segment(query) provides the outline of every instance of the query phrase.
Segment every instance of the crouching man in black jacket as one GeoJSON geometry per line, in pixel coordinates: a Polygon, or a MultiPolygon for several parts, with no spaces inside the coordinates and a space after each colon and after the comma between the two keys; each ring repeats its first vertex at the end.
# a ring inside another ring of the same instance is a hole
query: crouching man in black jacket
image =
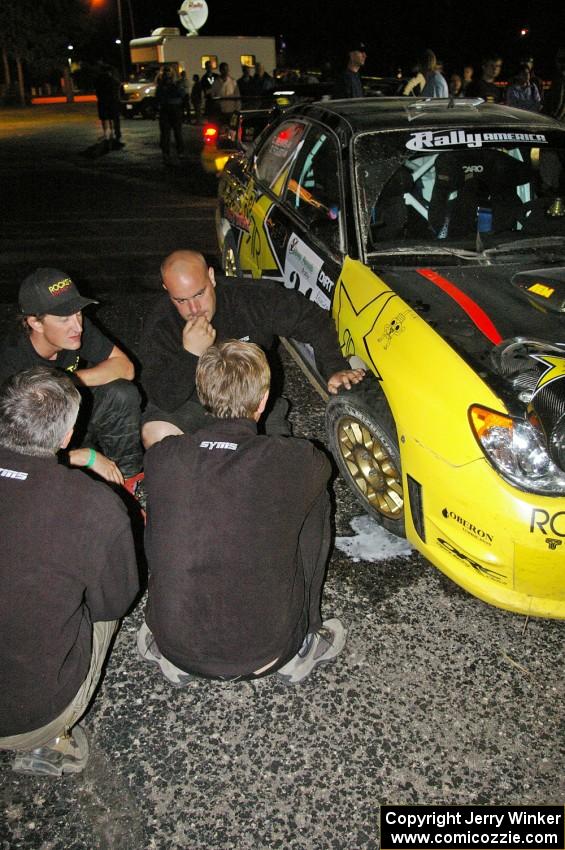
{"type": "MultiPolygon", "coordinates": [[[[199,357],[213,344],[229,339],[238,339],[255,343],[267,351],[271,349],[277,336],[290,337],[312,345],[319,370],[326,380],[329,393],[336,394],[341,386],[347,389],[363,379],[364,371],[351,368],[340,352],[336,329],[328,313],[302,295],[269,280],[253,281],[216,276],[201,254],[181,249],[168,256],[161,266],[162,283],[169,297],[159,296],[145,323],[141,345],[142,381],[149,402],[143,416],[142,439],[146,449],[165,436],[193,432],[206,423],[205,412],[198,400],[195,384],[195,375],[199,357]]],[[[273,403],[264,423],[266,433],[274,435],[291,434],[285,416],[288,403],[280,398],[273,403]]]]}
{"type": "Polygon", "coordinates": [[[14,771],[51,776],[82,772],[88,757],[88,739],[78,721],[85,712],[96,687],[119,618],[126,613],[138,590],[138,574],[128,514],[119,497],[106,485],[90,479],[85,473],[58,464],[56,453],[70,441],[81,398],[70,377],[59,370],[39,366],[13,375],[0,389],[0,526],[3,532],[0,553],[0,669],[0,749],[15,750],[14,771]]]}
{"type": "Polygon", "coordinates": [[[212,415],[204,427],[194,433],[167,437],[146,452],[145,479],[148,498],[146,549],[150,575],[146,619],[136,637],[141,658],[160,667],[164,676],[177,688],[190,683],[191,674],[231,680],[262,676],[276,671],[285,682],[294,684],[306,678],[317,665],[334,659],[345,646],[346,632],[338,618],[321,623],[320,602],[330,540],[328,481],[331,467],[326,457],[307,440],[257,434],[257,424],[269,397],[270,371],[264,354],[258,345],[232,340],[208,348],[197,363],[196,384],[201,403],[212,415]]]}

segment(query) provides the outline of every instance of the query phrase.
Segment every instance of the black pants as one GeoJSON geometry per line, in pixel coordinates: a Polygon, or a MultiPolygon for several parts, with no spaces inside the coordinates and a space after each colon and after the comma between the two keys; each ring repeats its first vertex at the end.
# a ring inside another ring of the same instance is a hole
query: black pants
{"type": "Polygon", "coordinates": [[[213,677],[229,681],[258,679],[272,674],[289,662],[296,654],[302,645],[306,634],[316,632],[322,627],[321,600],[326,573],[331,540],[331,525],[330,521],[331,511],[329,493],[325,490],[315,502],[305,520],[299,536],[298,549],[304,575],[304,604],[301,618],[289,640],[286,649],[282,651],[276,663],[260,674],[250,674],[234,677],[213,677]]]}
{"type": "MultiPolygon", "coordinates": [[[[331,540],[331,526],[330,521],[331,511],[329,494],[325,489],[319,496],[306,517],[299,535],[298,546],[298,555],[302,569],[304,585],[304,600],[302,613],[276,662],[258,674],[252,672],[239,675],[208,675],[202,672],[196,672],[179,667],[168,658],[169,663],[177,667],[178,672],[211,679],[226,681],[251,680],[271,675],[291,660],[301,647],[307,634],[316,632],[322,627],[321,606],[321,599],[331,540]]],[[[145,615],[150,620],[151,595],[145,615]]]]}
{"type": "Polygon", "coordinates": [[[330,500],[328,492],[324,491],[318,498],[307,517],[300,533],[299,542],[299,549],[304,571],[305,589],[305,597],[304,616],[307,620],[303,634],[319,631],[322,626],[321,607],[321,599],[331,541],[330,506],[330,500]]]}
{"type": "Polygon", "coordinates": [[[120,113],[119,109],[114,112],[112,119],[114,137],[116,141],[121,141],[121,120],[120,113]]]}
{"type": "Polygon", "coordinates": [[[184,151],[184,146],[182,133],[183,111],[182,102],[177,105],[164,105],[160,106],[159,115],[160,139],[160,146],[165,157],[169,157],[170,153],[170,141],[171,129],[174,135],[177,154],[181,155],[184,151]]]}
{"type": "Polygon", "coordinates": [[[79,418],[79,422],[82,426],[83,437],[79,434],[80,443],[85,446],[96,445],[104,454],[118,465],[125,479],[141,471],[143,464],[142,458],[143,452],[140,440],[140,394],[133,383],[124,379],[120,379],[97,387],[81,388],[83,398],[84,411],[79,418]]]}

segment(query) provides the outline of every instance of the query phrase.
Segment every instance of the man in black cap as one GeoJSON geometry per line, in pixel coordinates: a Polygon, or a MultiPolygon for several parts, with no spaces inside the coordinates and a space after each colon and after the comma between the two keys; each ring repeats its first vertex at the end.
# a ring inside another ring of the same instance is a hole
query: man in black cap
{"type": "Polygon", "coordinates": [[[81,448],[69,451],[70,465],[90,467],[107,480],[118,483],[139,473],[142,467],[142,450],[140,442],[140,395],[132,381],[134,377],[134,365],[125,353],[98,330],[82,313],[84,307],[97,302],[81,296],[72,280],[62,271],[50,268],[38,268],[22,282],[18,293],[22,332],[6,340],[0,348],[0,383],[17,372],[40,365],[44,365],[63,370],[70,374],[81,392],[86,410],[85,420],[81,424],[81,448]],[[98,445],[104,454],[95,452],[94,445],[98,445]]]}
{"type": "Polygon", "coordinates": [[[353,98],[360,98],[364,96],[360,72],[366,61],[367,51],[365,44],[361,42],[356,42],[352,46],[349,52],[349,60],[346,68],[336,79],[333,95],[334,99],[353,98]]]}

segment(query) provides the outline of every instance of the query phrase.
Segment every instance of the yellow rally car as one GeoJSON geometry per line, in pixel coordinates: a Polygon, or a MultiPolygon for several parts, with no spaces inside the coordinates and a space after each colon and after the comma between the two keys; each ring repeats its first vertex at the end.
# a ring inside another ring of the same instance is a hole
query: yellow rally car
{"type": "MultiPolygon", "coordinates": [[[[220,177],[217,229],[224,270],[229,274],[276,278],[333,313],[343,353],[357,366],[362,361],[371,373],[359,387],[330,399],[326,407],[327,439],[341,472],[365,509],[387,529],[408,539],[430,561],[462,587],[491,604],[529,615],[565,618],[565,127],[543,116],[469,100],[368,98],[305,104],[287,110],[263,131],[250,152],[233,155],[220,177]]],[[[317,370],[309,348],[289,341],[314,377],[317,370]]]]}

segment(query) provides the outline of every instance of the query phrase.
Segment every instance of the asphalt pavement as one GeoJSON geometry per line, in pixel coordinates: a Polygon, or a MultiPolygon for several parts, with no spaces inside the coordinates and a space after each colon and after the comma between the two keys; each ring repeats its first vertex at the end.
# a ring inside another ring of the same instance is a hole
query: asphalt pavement
{"type": "MultiPolygon", "coordinates": [[[[370,563],[350,559],[335,548],[329,564],[323,604],[323,617],[340,616],[350,631],[344,654],[299,686],[287,688],[275,678],[226,684],[196,680],[188,689],[177,691],[137,657],[134,640],[143,613],[143,599],[124,620],[100,688],[84,723],[91,742],[91,757],[84,774],[55,781],[12,774],[9,754],[0,754],[0,848],[54,850],[244,850],[274,848],[298,850],[373,850],[380,847],[378,821],[380,804],[562,804],[565,799],[563,649],[563,622],[526,618],[490,607],[459,589],[417,554],[370,563]]],[[[37,107],[0,113],[0,330],[14,318],[13,302],[21,278],[38,265],[56,265],[74,276],[82,291],[100,299],[96,318],[135,355],[144,314],[160,286],[158,265],[169,250],[191,246],[217,262],[214,226],[214,182],[203,178],[198,168],[199,128],[185,127],[190,155],[170,169],[162,166],[155,122],[124,122],[125,148],[95,159],[88,153],[99,136],[94,106],[37,107]]],[[[295,433],[324,442],[323,404],[284,351],[285,393],[291,400],[295,433]]],[[[351,535],[350,521],[361,512],[338,476],[333,483],[336,534],[351,535]]],[[[196,529],[182,529],[188,541],[196,529]]]]}

